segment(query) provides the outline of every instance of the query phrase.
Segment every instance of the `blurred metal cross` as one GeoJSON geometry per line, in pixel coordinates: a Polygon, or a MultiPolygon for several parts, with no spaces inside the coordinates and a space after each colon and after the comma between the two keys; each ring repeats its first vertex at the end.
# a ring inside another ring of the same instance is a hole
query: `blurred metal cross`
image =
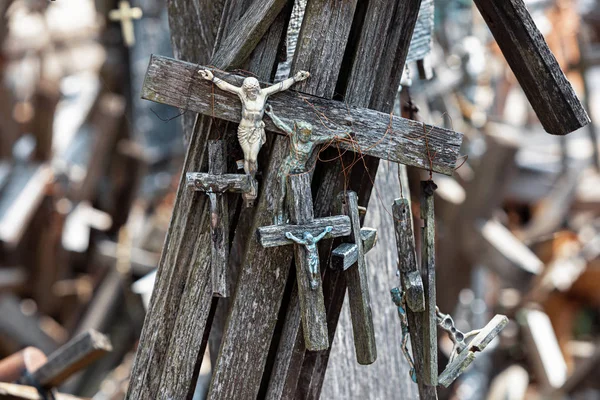
{"type": "Polygon", "coordinates": [[[133,25],[133,20],[141,19],[143,14],[141,8],[137,7],[132,8],[127,0],[123,0],[119,2],[119,8],[109,12],[109,19],[112,21],[121,21],[122,34],[124,42],[127,47],[132,47],[135,43],[135,39],[133,25]]]}

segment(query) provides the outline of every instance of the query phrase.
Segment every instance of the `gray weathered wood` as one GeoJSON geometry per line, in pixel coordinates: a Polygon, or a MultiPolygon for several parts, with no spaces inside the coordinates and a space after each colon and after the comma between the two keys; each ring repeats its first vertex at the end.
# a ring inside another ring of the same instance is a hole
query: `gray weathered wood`
{"type": "Polygon", "coordinates": [[[213,175],[209,173],[195,172],[189,172],[186,174],[187,186],[191,189],[204,192],[209,192],[211,191],[216,193],[229,191],[230,192],[242,193],[250,191],[253,186],[253,180],[251,176],[242,174],[231,174],[213,175]]]}
{"type": "MultiPolygon", "coordinates": [[[[223,194],[209,193],[209,198],[211,218],[210,220],[211,230],[211,281],[214,295],[222,297],[229,297],[229,284],[227,270],[227,261],[229,253],[229,216],[227,199],[223,194]]],[[[208,149],[209,151],[209,174],[216,175],[224,174],[227,170],[226,157],[226,147],[224,141],[209,141],[208,149]]]]}
{"type": "Polygon", "coordinates": [[[576,130],[588,124],[590,120],[588,116],[570,84],[534,22],[525,5],[523,0],[506,0],[501,2],[494,0],[475,0],[476,5],[494,36],[505,58],[524,91],[545,130],[549,133],[557,135],[564,135],[576,130]]]}
{"type": "Polygon", "coordinates": [[[231,67],[240,67],[244,61],[248,58],[266,32],[287,3],[287,0],[254,0],[239,21],[231,28],[229,33],[213,56],[212,63],[216,65],[227,65],[231,67]]]}
{"type": "Polygon", "coordinates": [[[406,62],[421,60],[430,52],[432,43],[434,26],[434,0],[422,0],[419,11],[418,17],[411,40],[406,62]]]}
{"type": "Polygon", "coordinates": [[[371,307],[371,303],[368,282],[368,272],[365,257],[365,253],[360,236],[360,221],[357,196],[355,192],[350,191],[340,193],[337,198],[338,212],[345,214],[350,217],[352,228],[350,236],[343,241],[353,243],[357,248],[357,261],[355,265],[345,271],[353,329],[353,333],[357,362],[362,365],[372,364],[377,358],[377,352],[371,307]]]}
{"type": "Polygon", "coordinates": [[[46,388],[56,387],[66,381],[70,376],[86,367],[108,352],[112,351],[112,346],[108,337],[94,330],[90,330],[79,335],[74,338],[49,356],[47,362],[31,374],[31,380],[46,388]]]}
{"type": "Polygon", "coordinates": [[[413,222],[410,207],[409,200],[401,198],[396,199],[392,207],[396,236],[398,255],[398,264],[401,277],[402,287],[405,293],[407,305],[410,310],[416,313],[425,311],[425,298],[423,284],[417,263],[413,230],[412,226],[413,222]]]}
{"type": "Polygon", "coordinates": [[[423,277],[425,300],[425,324],[423,324],[423,345],[424,349],[423,366],[423,379],[426,384],[432,386],[436,386],[438,374],[437,355],[437,328],[436,305],[435,252],[435,225],[434,202],[434,192],[437,186],[431,181],[421,181],[421,217],[424,223],[422,230],[422,244],[421,273],[423,277]]]}
{"type": "MultiPolygon", "coordinates": [[[[428,169],[430,165],[428,154],[436,154],[431,162],[434,171],[450,175],[454,172],[463,135],[452,131],[372,110],[352,107],[344,103],[298,93],[290,90],[271,97],[268,102],[275,108],[282,119],[294,120],[300,114],[303,120],[312,124],[317,135],[320,126],[329,135],[331,130],[342,132],[349,131],[354,141],[340,141],[340,147],[396,162],[428,169]],[[327,123],[320,115],[327,115],[327,123]]],[[[200,78],[196,71],[204,67],[175,60],[165,57],[152,55],[142,91],[142,98],[201,113],[232,122],[238,122],[241,114],[241,102],[233,95],[219,90],[213,91],[209,82],[200,78]]],[[[224,78],[221,72],[214,72],[232,84],[241,84],[243,77],[231,74],[224,78]]],[[[265,119],[266,130],[282,133],[269,119],[265,119]]]]}
{"type": "MultiPolygon", "coordinates": [[[[330,268],[341,270],[346,270],[356,263],[358,260],[359,255],[358,246],[353,243],[341,243],[339,246],[332,250],[330,268]]],[[[360,228],[360,237],[362,244],[363,252],[366,254],[373,248],[377,240],[377,230],[370,228],[360,228]]]]}
{"type": "Polygon", "coordinates": [[[292,224],[273,225],[261,227],[257,230],[258,241],[265,248],[293,244],[294,242],[285,236],[285,232],[290,232],[300,238],[305,231],[315,235],[319,234],[328,226],[332,226],[333,229],[329,237],[348,236],[351,232],[351,223],[349,217],[342,215],[337,216],[325,217],[306,222],[300,225],[292,224]]]}
{"type": "Polygon", "coordinates": [[[492,340],[497,337],[508,323],[508,318],[503,315],[496,315],[469,343],[467,348],[462,351],[451,364],[447,365],[445,369],[439,376],[438,381],[440,385],[447,387],[461,374],[465,371],[468,366],[475,360],[477,352],[483,351],[492,340]]]}

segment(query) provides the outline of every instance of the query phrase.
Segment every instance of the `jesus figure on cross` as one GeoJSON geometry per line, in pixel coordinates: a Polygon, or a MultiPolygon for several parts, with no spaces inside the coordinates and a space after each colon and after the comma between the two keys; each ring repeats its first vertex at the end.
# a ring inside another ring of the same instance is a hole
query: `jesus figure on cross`
{"type": "Polygon", "coordinates": [[[238,129],[238,140],[243,151],[244,155],[244,169],[245,173],[254,177],[257,169],[257,156],[261,147],[266,141],[263,118],[267,98],[271,95],[288,89],[295,83],[306,79],[311,75],[305,71],[300,71],[294,76],[269,87],[261,89],[258,80],[252,77],[245,78],[240,88],[213,76],[211,70],[199,70],[199,74],[205,79],[211,81],[221,89],[230,93],[237,94],[242,103],[242,117],[238,129]]]}

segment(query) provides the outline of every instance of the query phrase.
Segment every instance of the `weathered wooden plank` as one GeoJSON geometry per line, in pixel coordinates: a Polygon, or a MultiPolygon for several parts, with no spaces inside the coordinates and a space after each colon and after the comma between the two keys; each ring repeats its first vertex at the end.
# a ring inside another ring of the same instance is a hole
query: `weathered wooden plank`
{"type": "Polygon", "coordinates": [[[336,85],[351,27],[351,23],[357,4],[357,0],[311,0],[307,2],[292,68],[295,71],[303,70],[311,72],[311,78],[298,84],[296,89],[301,92],[325,98],[332,98],[335,92],[336,85]]]}
{"type": "Polygon", "coordinates": [[[360,236],[360,222],[357,195],[355,192],[349,191],[339,195],[337,199],[338,207],[339,212],[345,214],[351,218],[352,230],[348,240],[357,246],[357,261],[354,266],[345,271],[347,284],[356,356],[358,363],[362,365],[369,365],[376,361],[377,357],[377,352],[371,307],[371,303],[368,282],[368,272],[365,257],[365,253],[360,236]]]}
{"type": "Polygon", "coordinates": [[[243,62],[248,58],[266,32],[287,3],[287,0],[254,0],[239,21],[231,28],[229,33],[226,38],[222,41],[218,49],[213,56],[212,61],[213,65],[227,65],[233,68],[242,66],[243,62]]]}
{"type": "MultiPolygon", "coordinates": [[[[412,227],[413,223],[410,207],[409,200],[403,198],[396,199],[392,207],[397,245],[398,255],[398,264],[401,277],[402,287],[405,293],[407,306],[413,312],[421,312],[425,311],[425,301],[423,285],[416,257],[413,229],[412,227]]],[[[417,315],[422,317],[422,314],[417,315]]]]}
{"type": "MultiPolygon", "coordinates": [[[[359,254],[357,245],[352,243],[342,243],[332,251],[331,258],[331,268],[339,270],[346,270],[358,261],[359,254]]],[[[363,250],[365,254],[374,247],[377,239],[377,230],[370,228],[361,228],[360,233],[360,237],[362,244],[363,250]]]]}
{"type": "MultiPolygon", "coordinates": [[[[428,169],[430,165],[429,155],[436,154],[431,161],[431,166],[434,171],[450,175],[454,170],[457,160],[462,137],[459,133],[375,111],[356,108],[343,103],[308,95],[300,95],[293,91],[286,91],[270,98],[269,103],[278,111],[280,118],[294,120],[297,115],[303,115],[303,120],[312,124],[315,128],[322,127],[329,135],[331,129],[341,132],[348,131],[353,136],[353,141],[340,141],[340,147],[396,162],[428,169]],[[327,115],[327,123],[320,115],[327,115]]],[[[155,55],[151,57],[143,89],[142,98],[205,114],[229,121],[238,122],[241,114],[241,104],[235,96],[222,91],[213,91],[209,82],[200,78],[196,73],[200,66],[155,55]]],[[[242,77],[231,74],[224,78],[230,83],[241,84],[242,77]]],[[[269,119],[265,119],[266,130],[282,133],[269,119]]],[[[214,73],[223,76],[220,72],[214,73]]]]}
{"type": "Polygon", "coordinates": [[[406,60],[407,63],[413,61],[422,60],[431,50],[433,36],[434,18],[434,0],[422,0],[419,11],[418,17],[415,26],[406,60]]]}
{"type": "Polygon", "coordinates": [[[475,360],[477,352],[483,351],[492,340],[497,337],[508,323],[508,318],[503,315],[496,315],[469,343],[468,348],[464,349],[458,356],[439,376],[438,381],[440,385],[447,387],[475,360]]]}
{"type": "MultiPolygon", "coordinates": [[[[309,266],[309,256],[305,247],[294,244],[295,252],[296,278],[300,303],[300,309],[305,345],[308,350],[315,351],[326,350],[329,346],[328,335],[320,270],[317,275],[316,282],[311,282],[312,278],[308,276],[309,266]]],[[[307,173],[288,175],[287,184],[287,196],[290,221],[294,224],[306,224],[312,221],[314,217],[311,187],[311,174],[307,173]]],[[[324,226],[320,231],[316,232],[314,236],[321,234],[325,228],[324,226]]],[[[303,237],[301,233],[294,236],[303,237]]]]}
{"type": "Polygon", "coordinates": [[[187,185],[191,189],[204,192],[231,192],[242,193],[247,192],[253,188],[253,180],[251,176],[242,174],[230,174],[214,175],[209,173],[195,172],[190,172],[186,173],[187,185]]]}
{"type": "Polygon", "coordinates": [[[570,84],[534,22],[525,5],[523,0],[508,0],[500,2],[493,0],[475,0],[476,5],[487,24],[513,72],[520,84],[544,128],[548,133],[558,135],[565,135],[589,123],[589,118],[570,84]]]}
{"type": "Polygon", "coordinates": [[[257,234],[258,240],[263,247],[270,247],[286,245],[295,243],[284,235],[287,231],[300,238],[304,232],[308,232],[312,234],[317,235],[323,231],[328,226],[332,226],[331,237],[346,236],[351,233],[351,223],[349,218],[343,214],[338,216],[324,217],[299,225],[291,224],[273,225],[261,227],[257,230],[257,234]]]}
{"type": "Polygon", "coordinates": [[[49,388],[58,386],[75,373],[86,367],[108,352],[112,351],[112,346],[108,337],[94,330],[90,330],[74,338],[49,356],[47,362],[31,374],[31,378],[26,378],[26,381],[36,382],[43,387],[49,388]]]}
{"type": "Polygon", "coordinates": [[[421,181],[421,217],[424,223],[422,230],[422,244],[421,273],[423,277],[425,300],[425,324],[423,324],[423,344],[424,348],[423,367],[423,379],[426,384],[432,386],[436,386],[438,376],[437,353],[437,328],[436,305],[435,248],[435,224],[434,201],[434,192],[437,186],[431,181],[421,181]]]}

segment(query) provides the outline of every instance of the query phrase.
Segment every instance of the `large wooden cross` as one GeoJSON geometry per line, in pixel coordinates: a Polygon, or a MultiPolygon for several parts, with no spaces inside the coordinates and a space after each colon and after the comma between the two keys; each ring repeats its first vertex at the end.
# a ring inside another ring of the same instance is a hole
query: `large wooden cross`
{"type": "MultiPolygon", "coordinates": [[[[353,139],[340,141],[339,146],[344,149],[387,160],[451,175],[455,170],[462,140],[462,134],[450,130],[429,125],[369,109],[353,107],[341,102],[288,90],[269,98],[269,102],[282,119],[295,120],[299,116],[314,127],[314,136],[329,135],[332,130],[348,132],[353,139]]],[[[241,113],[241,105],[237,96],[211,87],[212,83],[201,78],[197,71],[208,68],[216,76],[232,84],[240,86],[244,78],[233,74],[228,74],[202,66],[165,57],[152,55],[142,90],[142,98],[232,122],[239,122],[241,113]]],[[[284,133],[265,117],[266,130],[282,134],[284,133]]]]}

